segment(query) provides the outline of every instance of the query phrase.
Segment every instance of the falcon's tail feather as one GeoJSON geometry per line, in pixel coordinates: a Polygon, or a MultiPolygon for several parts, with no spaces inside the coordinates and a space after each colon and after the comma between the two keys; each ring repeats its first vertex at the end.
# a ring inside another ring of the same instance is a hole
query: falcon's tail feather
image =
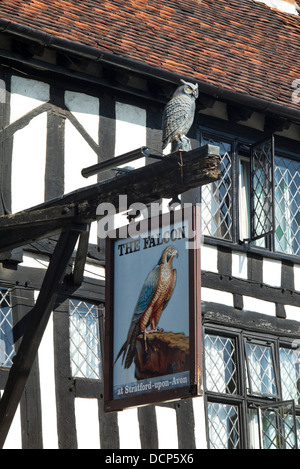
{"type": "Polygon", "coordinates": [[[122,364],[124,361],[124,359],[126,351],[127,345],[127,341],[125,341],[118,354],[114,362],[114,366],[121,355],[123,352],[122,364]]]}
{"type": "Polygon", "coordinates": [[[133,361],[135,350],[137,336],[138,336],[140,332],[140,328],[139,323],[137,323],[130,329],[127,340],[125,341],[118,354],[115,360],[114,364],[116,363],[119,358],[122,354],[123,352],[122,363],[123,364],[125,358],[125,363],[124,368],[129,368],[131,365],[133,361]],[[126,359],[125,357],[126,354],[126,359]]]}
{"type": "Polygon", "coordinates": [[[128,343],[128,348],[125,361],[124,368],[127,369],[130,367],[133,361],[135,353],[136,347],[136,342],[137,338],[141,331],[139,323],[137,323],[134,328],[131,335],[130,339],[128,343]]]}

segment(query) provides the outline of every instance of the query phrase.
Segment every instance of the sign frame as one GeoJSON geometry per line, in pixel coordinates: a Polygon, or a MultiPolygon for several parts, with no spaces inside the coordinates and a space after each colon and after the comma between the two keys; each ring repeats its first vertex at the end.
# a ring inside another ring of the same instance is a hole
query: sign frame
{"type": "MultiPolygon", "coordinates": [[[[175,383],[181,382],[179,387],[171,385],[162,386],[163,382],[152,391],[140,391],[138,384],[142,382],[136,379],[133,383],[124,383],[125,394],[132,384],[137,385],[138,393],[125,395],[116,397],[114,371],[114,367],[117,362],[114,350],[115,331],[117,310],[116,302],[121,301],[119,297],[115,297],[115,272],[117,276],[118,257],[122,251],[122,248],[117,251],[117,244],[123,239],[128,243],[128,239],[132,241],[131,247],[138,246],[133,242],[138,238],[128,235],[139,228],[141,222],[131,223],[108,234],[106,241],[106,304],[104,350],[104,412],[118,411],[129,408],[199,396],[203,394],[202,385],[203,378],[202,355],[201,289],[201,239],[200,206],[188,204],[191,206],[164,214],[154,218],[149,218],[142,221],[147,228],[142,233],[148,232],[149,240],[153,240],[153,226],[158,226],[158,232],[162,235],[164,229],[174,227],[179,226],[181,220],[185,231],[180,242],[185,243],[185,254],[181,243],[181,257],[186,255],[185,264],[189,276],[182,287],[179,282],[177,274],[175,289],[186,288],[183,293],[187,306],[186,316],[188,324],[188,343],[189,349],[188,370],[185,374],[185,379],[175,377],[184,375],[173,373],[162,376],[167,384],[169,376],[176,379],[175,383]]],[[[173,268],[178,268],[178,259],[174,259],[173,268]]],[[[152,266],[156,263],[157,253],[152,259],[152,266]]],[[[165,310],[170,307],[172,296],[165,310]]],[[[153,379],[149,378],[148,383],[153,383],[153,379]]],[[[124,333],[125,340],[127,335],[127,329],[124,333]]],[[[125,286],[129,279],[125,278],[125,286]]],[[[131,318],[134,311],[130,311],[131,318]]],[[[117,349],[121,345],[119,341],[117,349]]],[[[131,366],[135,367],[135,361],[131,366]]],[[[165,314],[163,310],[161,317],[165,314]]]]}

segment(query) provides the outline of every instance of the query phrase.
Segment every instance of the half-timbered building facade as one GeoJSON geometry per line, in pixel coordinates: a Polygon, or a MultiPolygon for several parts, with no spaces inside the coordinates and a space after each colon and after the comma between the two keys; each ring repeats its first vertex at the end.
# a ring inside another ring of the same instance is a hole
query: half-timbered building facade
{"type": "MultiPolygon", "coordinates": [[[[202,216],[201,279],[203,338],[203,396],[190,399],[108,413],[103,410],[103,347],[105,312],[105,271],[104,243],[97,238],[97,223],[92,224],[83,280],[79,286],[70,277],[62,285],[4,447],[21,449],[130,448],[188,449],[201,448],[293,448],[300,444],[300,351],[300,65],[300,23],[298,3],[287,0],[243,0],[105,1],[2,0],[0,7],[0,216],[16,213],[115,175],[113,171],[86,179],[81,174],[82,169],[145,145],[154,153],[161,154],[161,111],[182,77],[198,83],[199,95],[194,123],[190,133],[193,148],[210,143],[219,147],[222,175],[218,181],[182,194],[182,201],[201,203],[202,216]]],[[[28,312],[34,305],[57,240],[55,234],[0,254],[0,389],[4,391],[9,372],[26,327],[28,312]]]]}

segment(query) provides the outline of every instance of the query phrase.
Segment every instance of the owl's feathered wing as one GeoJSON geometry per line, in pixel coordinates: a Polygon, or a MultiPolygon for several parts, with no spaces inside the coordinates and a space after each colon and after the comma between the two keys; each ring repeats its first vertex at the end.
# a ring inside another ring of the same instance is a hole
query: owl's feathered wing
{"type": "Polygon", "coordinates": [[[159,283],[160,275],[160,265],[157,265],[148,275],[144,283],[139,296],[132,318],[126,341],[121,348],[115,361],[115,363],[123,352],[123,355],[122,364],[126,354],[125,364],[125,368],[129,368],[133,360],[135,348],[136,340],[137,336],[142,332],[141,329],[140,322],[143,315],[147,309],[157,289],[159,283]]]}
{"type": "Polygon", "coordinates": [[[162,149],[165,149],[169,143],[173,141],[177,137],[182,135],[186,135],[192,125],[194,117],[195,109],[195,101],[185,94],[181,96],[177,96],[171,99],[167,104],[164,110],[162,120],[162,131],[163,129],[162,142],[163,142],[162,149]]]}

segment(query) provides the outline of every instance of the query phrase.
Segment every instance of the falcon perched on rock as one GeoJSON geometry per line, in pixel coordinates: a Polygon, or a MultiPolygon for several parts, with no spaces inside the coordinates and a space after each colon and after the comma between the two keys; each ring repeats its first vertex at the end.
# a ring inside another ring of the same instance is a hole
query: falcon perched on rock
{"type": "Polygon", "coordinates": [[[162,312],[166,307],[174,289],[176,281],[176,271],[171,264],[174,257],[178,257],[178,251],[172,246],[165,248],[161,256],[157,265],[151,270],[146,279],[140,293],[132,318],[126,341],[121,348],[115,361],[116,362],[123,352],[122,364],[125,358],[125,368],[130,368],[134,357],[137,335],[144,333],[145,347],[146,350],[146,335],[151,332],[158,332],[157,326],[162,312]],[[146,328],[150,325],[150,329],[146,328]]]}

